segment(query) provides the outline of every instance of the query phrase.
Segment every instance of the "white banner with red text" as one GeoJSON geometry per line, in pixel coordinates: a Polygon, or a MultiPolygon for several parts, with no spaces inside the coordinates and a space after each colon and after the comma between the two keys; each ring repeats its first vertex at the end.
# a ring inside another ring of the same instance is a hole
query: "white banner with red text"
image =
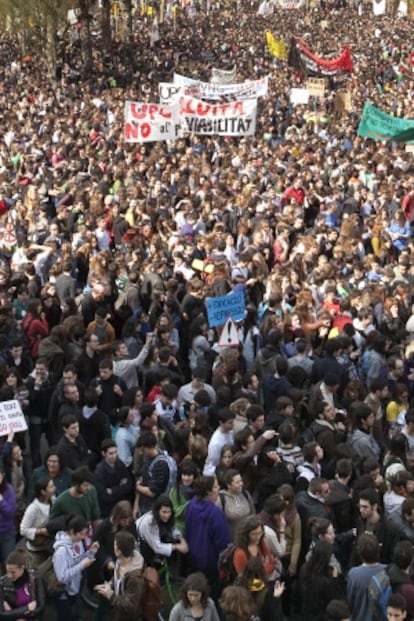
{"type": "Polygon", "coordinates": [[[138,143],[147,142],[169,140],[176,139],[179,127],[179,122],[178,101],[167,105],[126,101],[125,107],[124,137],[126,142],[138,143]]]}

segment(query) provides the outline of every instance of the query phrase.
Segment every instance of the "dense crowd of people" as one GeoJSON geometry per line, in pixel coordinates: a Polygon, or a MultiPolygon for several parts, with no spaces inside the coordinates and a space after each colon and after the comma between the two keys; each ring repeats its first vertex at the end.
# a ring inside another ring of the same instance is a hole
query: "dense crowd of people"
{"type": "Polygon", "coordinates": [[[47,601],[55,606],[58,621],[78,621],[80,589],[96,594],[94,620],[150,621],[145,566],[172,577],[176,593],[169,621],[281,621],[288,618],[315,621],[368,621],[414,619],[414,437],[413,258],[414,168],[412,153],[402,144],[374,142],[356,135],[363,104],[368,100],[389,114],[414,119],[410,20],[389,14],[373,18],[371,5],[280,10],[261,17],[255,4],[178,9],[160,25],[160,39],[154,43],[152,17],[137,17],[133,43],[114,39],[111,58],[102,57],[99,38],[94,45],[95,70],[87,81],[81,81],[81,56],[75,27],[70,43],[61,37],[56,83],[47,83],[42,58],[23,57],[9,34],[0,38],[0,400],[18,400],[29,430],[0,437],[0,560],[5,572],[0,581],[0,619],[40,619],[47,601]],[[260,98],[254,138],[189,135],[167,142],[130,144],[123,137],[123,107],[126,100],[158,102],[158,83],[172,81],[174,72],[208,82],[212,67],[236,71],[236,82],[269,76],[269,96],[260,98]],[[299,36],[318,57],[330,58],[350,44],[355,71],[327,77],[325,96],[292,106],[289,89],[302,86],[305,78],[267,50],[265,30],[278,39],[299,36]],[[221,327],[209,327],[206,299],[243,292],[246,314],[237,324],[238,345],[219,347],[221,327]],[[337,107],[337,92],[350,93],[350,110],[337,107]]]}

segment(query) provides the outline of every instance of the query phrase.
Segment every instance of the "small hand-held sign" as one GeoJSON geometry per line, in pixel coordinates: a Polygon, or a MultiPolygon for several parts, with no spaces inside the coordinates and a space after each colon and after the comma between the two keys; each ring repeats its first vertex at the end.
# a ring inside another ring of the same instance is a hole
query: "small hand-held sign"
{"type": "Polygon", "coordinates": [[[17,400],[11,400],[7,401],[0,402],[0,436],[5,436],[12,432],[16,433],[18,432],[27,430],[27,424],[19,403],[17,400]]]}
{"type": "Polygon", "coordinates": [[[222,330],[218,344],[219,347],[231,347],[239,345],[239,339],[237,327],[234,321],[229,317],[226,322],[222,330]]]}

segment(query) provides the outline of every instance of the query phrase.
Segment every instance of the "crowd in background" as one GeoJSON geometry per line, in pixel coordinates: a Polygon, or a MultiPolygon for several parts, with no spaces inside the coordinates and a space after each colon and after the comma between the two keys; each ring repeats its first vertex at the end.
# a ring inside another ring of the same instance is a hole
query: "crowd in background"
{"type": "Polygon", "coordinates": [[[151,21],[139,20],[133,46],[114,40],[112,58],[101,57],[99,39],[94,48],[95,70],[88,81],[80,80],[80,52],[76,38],[61,44],[56,84],[45,81],[42,59],[21,56],[14,41],[4,34],[0,41],[0,399],[18,401],[28,423],[27,432],[0,437],[0,561],[7,571],[0,580],[0,619],[40,619],[47,599],[55,605],[59,621],[78,621],[81,587],[97,595],[96,621],[111,618],[137,621],[145,619],[145,565],[170,571],[184,593],[171,610],[170,620],[241,621],[251,620],[369,621],[414,618],[414,585],[411,574],[414,541],[413,270],[414,165],[412,153],[403,146],[360,138],[356,132],[365,100],[391,114],[414,119],[410,18],[374,17],[370,6],[277,11],[263,19],[253,5],[184,13],[160,26],[160,40],[150,47],[151,21]],[[171,81],[174,72],[208,82],[212,68],[229,69],[237,66],[237,82],[269,76],[269,95],[259,100],[256,134],[252,139],[189,135],[170,142],[130,144],[123,139],[123,105],[126,100],[158,102],[158,83],[171,81]],[[336,56],[349,42],[355,71],[328,78],[326,97],[293,107],[288,91],[302,84],[303,77],[267,51],[265,30],[278,37],[300,36],[319,57],[336,56]],[[245,318],[237,324],[239,346],[219,347],[220,328],[209,328],[205,299],[236,291],[245,294],[245,318]],[[58,586],[54,593],[36,570],[50,561],[58,586]],[[335,92],[350,92],[351,109],[339,111],[335,104],[335,92]],[[381,580],[389,589],[388,609],[380,604],[381,580]],[[376,596],[371,578],[381,576],[376,596]]]}

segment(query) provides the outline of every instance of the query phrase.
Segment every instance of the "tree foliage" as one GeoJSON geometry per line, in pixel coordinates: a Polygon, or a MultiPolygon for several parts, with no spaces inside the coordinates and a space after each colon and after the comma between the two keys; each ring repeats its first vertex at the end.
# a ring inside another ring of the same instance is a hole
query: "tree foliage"
{"type": "Polygon", "coordinates": [[[74,9],[81,25],[79,33],[82,57],[82,72],[84,77],[88,77],[93,69],[93,53],[92,22],[98,24],[103,49],[107,54],[111,54],[112,28],[112,18],[115,1],[117,5],[117,20],[122,9],[123,39],[127,41],[132,41],[134,0],[101,0],[101,8],[98,13],[98,0],[0,0],[0,19],[5,28],[16,36],[20,43],[22,55],[41,52],[45,60],[49,76],[53,77],[56,72],[58,41],[69,36],[73,26],[68,19],[68,9],[74,9]]]}
{"type": "Polygon", "coordinates": [[[46,54],[46,60],[50,76],[54,75],[56,64],[57,33],[67,27],[67,11],[74,6],[73,0],[0,0],[0,19],[5,28],[17,37],[21,45],[22,53],[44,50],[46,54]]]}

